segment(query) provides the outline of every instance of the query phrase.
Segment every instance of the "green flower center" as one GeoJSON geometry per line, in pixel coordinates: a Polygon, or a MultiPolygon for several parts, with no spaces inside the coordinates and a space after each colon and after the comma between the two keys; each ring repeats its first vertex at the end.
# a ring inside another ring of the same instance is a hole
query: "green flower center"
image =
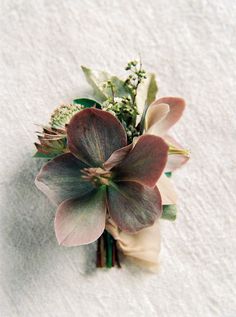
{"type": "Polygon", "coordinates": [[[54,128],[64,128],[66,124],[68,124],[71,118],[78,112],[84,109],[84,106],[79,104],[65,104],[67,105],[62,105],[55,109],[52,115],[51,114],[50,125],[54,128]]]}

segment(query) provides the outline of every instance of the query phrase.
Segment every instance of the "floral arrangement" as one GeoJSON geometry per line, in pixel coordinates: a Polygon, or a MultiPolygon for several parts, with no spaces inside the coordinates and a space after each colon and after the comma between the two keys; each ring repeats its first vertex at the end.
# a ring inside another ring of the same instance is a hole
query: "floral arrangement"
{"type": "Polygon", "coordinates": [[[120,254],[134,260],[139,264],[152,269],[158,268],[160,245],[159,219],[176,220],[176,205],[177,195],[170,179],[174,171],[189,160],[189,152],[168,135],[168,131],[181,117],[185,107],[184,99],[175,97],[166,97],[156,100],[157,86],[155,75],[144,70],[141,62],[131,60],[124,69],[129,73],[124,80],[103,71],[94,71],[85,67],[81,67],[86,79],[93,89],[93,99],[84,98],[76,99],[70,104],[59,106],[53,113],[48,124],[42,127],[42,131],[37,132],[39,143],[35,143],[37,150],[35,157],[47,160],[35,180],[36,185],[57,207],[55,219],[55,232],[59,244],[66,246],[79,246],[97,241],[97,267],[121,267],[120,254]]]}

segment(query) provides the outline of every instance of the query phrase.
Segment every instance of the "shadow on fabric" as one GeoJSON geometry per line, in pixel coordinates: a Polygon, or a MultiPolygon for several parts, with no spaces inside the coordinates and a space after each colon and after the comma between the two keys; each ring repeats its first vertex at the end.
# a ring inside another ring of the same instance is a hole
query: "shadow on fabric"
{"type": "Polygon", "coordinates": [[[24,296],[30,296],[29,291],[33,286],[34,283],[37,288],[37,281],[53,274],[53,270],[63,261],[64,266],[68,261],[68,266],[74,265],[73,270],[77,270],[77,274],[92,274],[95,270],[96,244],[81,247],[67,248],[58,246],[54,232],[54,223],[55,208],[42,193],[38,191],[34,183],[35,176],[44,162],[45,161],[30,158],[15,169],[15,171],[6,183],[5,189],[6,191],[1,209],[4,215],[1,234],[3,247],[1,259],[2,274],[1,283],[3,288],[14,300],[14,304],[24,296]]]}

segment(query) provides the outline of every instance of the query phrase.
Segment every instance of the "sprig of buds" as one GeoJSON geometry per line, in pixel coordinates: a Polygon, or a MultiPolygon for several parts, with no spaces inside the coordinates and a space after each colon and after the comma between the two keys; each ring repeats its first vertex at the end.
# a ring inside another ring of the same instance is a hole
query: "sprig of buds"
{"type": "Polygon", "coordinates": [[[147,78],[146,71],[142,69],[142,63],[135,60],[129,62],[125,68],[125,70],[129,71],[130,73],[128,77],[124,82],[124,85],[129,93],[128,95],[121,98],[116,96],[116,87],[114,83],[110,80],[106,81],[103,87],[111,90],[111,96],[102,105],[103,109],[112,113],[120,120],[126,130],[129,142],[131,143],[134,137],[139,136],[139,132],[136,128],[136,120],[138,112],[136,101],[137,91],[139,86],[141,82],[147,78]]]}
{"type": "Polygon", "coordinates": [[[146,71],[142,69],[142,63],[135,60],[128,63],[125,69],[126,71],[130,71],[130,75],[128,77],[125,82],[125,85],[129,88],[131,92],[133,105],[136,106],[136,100],[137,90],[140,83],[147,78],[146,73],[146,71]]]}

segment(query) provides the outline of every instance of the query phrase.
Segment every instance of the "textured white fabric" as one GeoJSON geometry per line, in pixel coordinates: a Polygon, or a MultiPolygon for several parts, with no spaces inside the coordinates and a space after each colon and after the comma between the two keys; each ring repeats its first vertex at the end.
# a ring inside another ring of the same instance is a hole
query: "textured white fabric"
{"type": "Polygon", "coordinates": [[[236,17],[236,2],[232,0],[149,0],[145,1],[131,0],[0,0],[0,70],[0,133],[1,164],[0,169],[0,223],[1,248],[0,253],[1,268],[0,315],[6,317],[136,316],[180,317],[197,316],[236,317],[236,269],[235,265],[236,243],[235,177],[236,167],[235,143],[236,137],[236,17]],[[42,163],[31,158],[34,151],[34,123],[44,123],[48,120],[50,112],[60,103],[70,102],[73,98],[82,96],[89,91],[80,69],[81,64],[118,73],[129,59],[136,57],[140,52],[146,69],[157,72],[160,91],[158,96],[177,95],[186,98],[188,107],[182,120],[172,131],[176,138],[192,151],[192,158],[186,167],[176,173],[174,179],[180,196],[178,217],[175,223],[162,221],[162,239],[161,268],[159,274],[150,274],[128,263],[121,269],[101,270],[94,269],[95,245],[75,248],[58,247],[53,230],[54,208],[35,187],[33,180],[42,163]]]}

